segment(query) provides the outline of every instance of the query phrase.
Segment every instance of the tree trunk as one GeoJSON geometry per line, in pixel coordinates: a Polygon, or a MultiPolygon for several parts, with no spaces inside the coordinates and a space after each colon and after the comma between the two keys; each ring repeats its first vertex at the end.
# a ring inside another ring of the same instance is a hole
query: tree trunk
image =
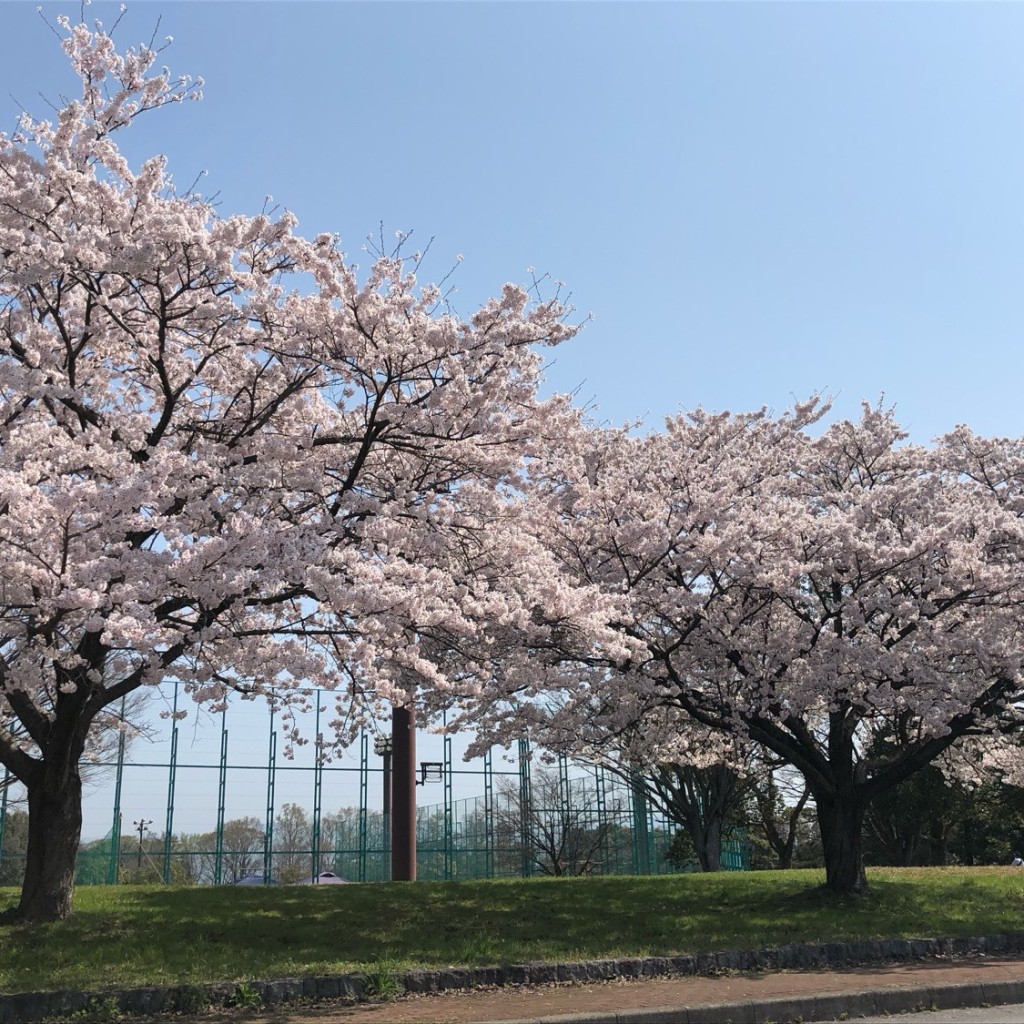
{"type": "Polygon", "coordinates": [[[838,799],[828,800],[816,796],[817,813],[826,869],[826,888],[838,894],[864,893],[868,888],[864,866],[862,836],[865,807],[863,801],[844,793],[838,799]]]}
{"type": "Polygon", "coordinates": [[[903,838],[901,845],[901,858],[900,866],[912,866],[917,854],[920,842],[920,831],[915,829],[912,834],[903,838]]]}
{"type": "Polygon", "coordinates": [[[729,816],[738,806],[742,793],[737,772],[729,766],[720,764],[705,768],[669,763],[657,765],[657,772],[643,781],[644,790],[668,818],[684,828],[692,842],[700,868],[705,872],[721,871],[721,854],[722,832],[729,816]]]}
{"type": "Polygon", "coordinates": [[[695,847],[702,872],[717,872],[721,870],[721,838],[723,823],[721,818],[717,816],[711,816],[704,825],[693,837],[695,847]]]}
{"type": "Polygon", "coordinates": [[[792,867],[801,815],[810,795],[810,788],[806,784],[797,803],[791,808],[787,817],[788,825],[788,832],[785,842],[778,851],[779,867],[787,870],[792,867]]]}
{"type": "Polygon", "coordinates": [[[776,851],[778,863],[778,869],[783,870],[789,870],[792,868],[795,843],[795,835],[780,849],[776,851]]]}
{"type": "Polygon", "coordinates": [[[66,919],[71,914],[77,856],[80,842],[82,821],[82,789],[80,776],[76,767],[56,781],[51,772],[44,772],[40,782],[28,788],[29,822],[24,881],[17,916],[26,921],[49,921],[66,919]]]}
{"type": "Polygon", "coordinates": [[[948,848],[949,826],[945,820],[938,818],[933,818],[931,822],[930,835],[931,844],[930,855],[930,864],[937,866],[946,866],[948,862],[948,848]]]}

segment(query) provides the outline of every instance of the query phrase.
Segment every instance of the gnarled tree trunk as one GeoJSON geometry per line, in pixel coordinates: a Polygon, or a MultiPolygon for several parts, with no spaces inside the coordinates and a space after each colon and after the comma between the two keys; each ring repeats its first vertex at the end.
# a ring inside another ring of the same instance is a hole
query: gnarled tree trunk
{"type": "Polygon", "coordinates": [[[862,832],[864,820],[865,804],[861,798],[852,794],[840,794],[830,798],[816,795],[817,815],[824,854],[826,874],[826,888],[838,894],[853,894],[865,892],[868,888],[864,865],[862,832]]]}
{"type": "Polygon", "coordinates": [[[29,823],[24,882],[16,916],[27,921],[47,921],[60,920],[70,916],[74,889],[76,861],[81,836],[82,818],[82,788],[80,775],[77,766],[64,771],[44,770],[39,780],[28,786],[29,823]]]}
{"type": "Polygon", "coordinates": [[[722,833],[724,821],[721,815],[713,814],[707,817],[703,825],[694,836],[696,851],[701,870],[705,872],[716,872],[721,870],[722,833]]]}

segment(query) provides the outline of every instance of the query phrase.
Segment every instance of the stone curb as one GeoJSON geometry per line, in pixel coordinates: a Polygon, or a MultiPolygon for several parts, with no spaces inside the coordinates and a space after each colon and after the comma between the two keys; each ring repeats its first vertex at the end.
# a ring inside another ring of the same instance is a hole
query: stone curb
{"type": "MultiPolygon", "coordinates": [[[[488,986],[527,985],[675,976],[714,975],[728,971],[772,970],[988,954],[1024,953],[1024,932],[975,937],[903,939],[779,946],[760,950],[707,953],[680,956],[609,959],[559,963],[541,962],[502,966],[409,971],[394,977],[400,992],[432,993],[488,986]]],[[[185,1013],[257,999],[265,1007],[294,1002],[339,999],[362,1001],[373,995],[373,979],[365,973],[328,976],[83,992],[69,990],[0,995],[0,1024],[25,1024],[104,1008],[141,1016],[172,1012],[185,1013]]],[[[837,996],[745,1003],[727,1007],[672,1008],[638,1013],[544,1018],[562,1023],[596,1021],[618,1024],[666,1021],[695,1024],[732,1018],[734,1024],[779,1021],[779,1016],[758,1016],[758,1008],[775,1006],[774,1012],[807,1018],[809,1007],[828,1008],[822,1000],[864,998],[862,1013],[899,1012],[923,1002],[931,1006],[933,989],[892,990],[837,996]],[[910,1000],[891,1011],[902,994],[910,1000]]],[[[1024,1002],[1024,982],[1004,982],[990,985],[942,986],[934,989],[936,1006],[959,1006],[971,1004],[944,1002],[983,990],[978,1002],[1024,1002]]]]}

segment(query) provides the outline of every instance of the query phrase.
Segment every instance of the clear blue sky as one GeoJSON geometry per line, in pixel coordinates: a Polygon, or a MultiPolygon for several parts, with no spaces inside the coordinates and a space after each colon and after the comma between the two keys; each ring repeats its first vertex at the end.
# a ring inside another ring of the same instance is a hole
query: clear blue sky
{"type": "MultiPolygon", "coordinates": [[[[843,415],[884,393],[916,440],[926,440],[962,421],[988,433],[1024,434],[1019,390],[1024,360],[1024,148],[1024,4],[399,2],[244,3],[132,1],[117,34],[123,44],[149,38],[157,17],[176,41],[161,57],[175,72],[204,75],[206,99],[141,123],[128,150],[134,159],[164,151],[182,187],[205,169],[204,191],[220,191],[223,213],[256,211],[267,192],[298,215],[302,232],[339,231],[353,259],[370,231],[412,229],[421,244],[435,235],[431,272],[440,277],[461,252],[457,306],[464,312],[531,266],[567,281],[579,310],[595,316],[580,338],[559,351],[548,378],[553,389],[576,388],[608,422],[646,415],[652,425],[677,408],[780,408],[819,389],[835,393],[843,415]]],[[[11,127],[22,104],[36,112],[71,83],[56,41],[27,1],[0,3],[0,126],[11,127]]],[[[85,14],[112,24],[118,5],[95,1],[85,14]]],[[[44,3],[46,15],[78,15],[78,3],[44,3]]]]}
{"type": "MultiPolygon", "coordinates": [[[[613,422],[694,407],[779,409],[818,390],[835,392],[843,415],[885,393],[916,440],[924,441],[963,421],[988,433],[1024,434],[1020,389],[1024,366],[1024,5],[871,3],[235,3],[132,0],[117,35],[124,45],[150,38],[155,22],[176,41],[161,57],[175,72],[204,75],[206,99],[142,120],[127,149],[134,161],[164,151],[182,188],[206,169],[202,190],[220,193],[222,212],[256,212],[267,193],[296,213],[305,232],[338,231],[355,260],[367,233],[412,228],[421,244],[435,235],[431,270],[441,277],[461,252],[457,304],[463,313],[532,266],[567,281],[580,310],[595,317],[579,338],[558,352],[548,383],[596,403],[598,416],[613,422]]],[[[23,105],[37,113],[73,84],[60,49],[29,0],[0,3],[0,127],[10,129],[23,105]]],[[[124,816],[162,819],[167,776],[157,769],[131,776],[124,816]]],[[[188,820],[179,817],[178,828],[212,828],[210,781],[188,820]]],[[[87,802],[90,836],[109,828],[109,791],[87,802]]],[[[85,14],[112,24],[118,5],[95,1],[85,14]]],[[[253,808],[233,802],[228,814],[262,813],[261,781],[252,791],[253,808]]],[[[78,16],[78,3],[44,3],[47,16],[78,16]]],[[[182,759],[209,761],[190,732],[182,759]]],[[[422,738],[421,757],[438,756],[437,741],[422,738]]],[[[159,761],[164,748],[142,746],[139,757],[159,761]]]]}

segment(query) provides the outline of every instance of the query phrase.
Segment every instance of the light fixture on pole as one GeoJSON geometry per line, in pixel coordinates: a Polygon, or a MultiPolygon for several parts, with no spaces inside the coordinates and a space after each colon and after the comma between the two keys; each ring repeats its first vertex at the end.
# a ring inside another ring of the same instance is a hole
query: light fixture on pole
{"type": "Polygon", "coordinates": [[[391,810],[391,780],[393,743],[392,738],[379,733],[374,740],[374,752],[383,758],[383,810],[386,820],[390,820],[391,810]]]}
{"type": "Polygon", "coordinates": [[[420,778],[416,780],[416,785],[422,785],[430,783],[442,782],[444,777],[444,766],[442,762],[432,762],[422,761],[420,764],[420,778]]]}

